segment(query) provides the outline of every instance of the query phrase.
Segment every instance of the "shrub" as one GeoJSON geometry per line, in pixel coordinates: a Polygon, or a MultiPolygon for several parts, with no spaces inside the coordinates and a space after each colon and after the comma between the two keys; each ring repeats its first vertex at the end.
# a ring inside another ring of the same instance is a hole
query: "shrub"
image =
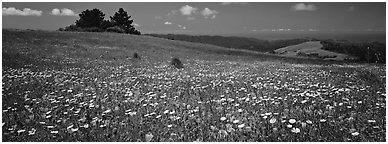
{"type": "Polygon", "coordinates": [[[80,31],[83,29],[76,26],[77,25],[72,24],[72,25],[65,27],[64,31],[80,31]]]}
{"type": "Polygon", "coordinates": [[[138,53],[134,53],[133,56],[133,58],[137,59],[141,59],[138,53]]]}
{"type": "Polygon", "coordinates": [[[173,58],[171,62],[171,66],[172,65],[179,69],[183,68],[183,65],[181,61],[177,58],[173,58]]]}
{"type": "Polygon", "coordinates": [[[108,29],[105,31],[110,32],[122,33],[126,33],[125,32],[121,27],[115,26],[113,27],[106,28],[108,29]]]}
{"type": "Polygon", "coordinates": [[[91,28],[87,27],[89,28],[83,28],[82,31],[87,32],[102,32],[103,30],[97,27],[89,27],[91,28]]]}

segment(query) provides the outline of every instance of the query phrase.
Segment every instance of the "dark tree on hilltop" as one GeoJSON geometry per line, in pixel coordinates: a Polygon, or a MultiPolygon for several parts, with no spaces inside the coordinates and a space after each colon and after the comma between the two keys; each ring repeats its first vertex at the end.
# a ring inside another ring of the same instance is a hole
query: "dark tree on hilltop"
{"type": "Polygon", "coordinates": [[[84,28],[100,28],[101,24],[103,23],[105,14],[100,10],[96,8],[92,10],[87,9],[80,14],[79,15],[80,19],[75,22],[77,27],[84,28]]]}
{"type": "Polygon", "coordinates": [[[100,23],[100,28],[104,30],[105,30],[110,27],[113,27],[113,24],[108,20],[103,20],[101,24],[100,23]]]}
{"type": "Polygon", "coordinates": [[[123,29],[126,33],[133,34],[140,34],[140,32],[135,29],[133,25],[132,26],[133,20],[129,18],[131,18],[123,8],[119,8],[118,12],[115,12],[114,16],[111,16],[110,18],[113,25],[113,26],[117,26],[123,29]]]}

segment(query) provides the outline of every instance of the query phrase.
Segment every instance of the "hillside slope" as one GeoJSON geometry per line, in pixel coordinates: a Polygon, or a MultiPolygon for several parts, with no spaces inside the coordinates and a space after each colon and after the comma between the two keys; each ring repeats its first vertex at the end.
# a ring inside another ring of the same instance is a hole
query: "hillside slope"
{"type": "Polygon", "coordinates": [[[244,37],[238,37],[228,36],[230,37],[222,36],[210,36],[206,35],[194,36],[189,35],[173,34],[146,34],[148,35],[156,37],[164,38],[172,40],[188,41],[189,42],[203,43],[215,45],[228,48],[240,49],[256,51],[261,52],[267,52],[283,47],[302,43],[308,41],[310,41],[310,39],[298,39],[278,40],[274,40],[270,41],[244,37]]]}
{"type": "MultiPolygon", "coordinates": [[[[193,59],[214,60],[219,60],[230,59],[237,60],[276,61],[285,59],[283,57],[253,51],[237,49],[229,49],[222,47],[206,44],[178,41],[174,41],[148,36],[141,36],[110,33],[55,32],[41,31],[20,31],[3,29],[3,66],[17,67],[21,67],[25,65],[35,64],[43,66],[57,66],[66,56],[66,61],[72,60],[75,62],[60,66],[80,65],[84,65],[87,60],[91,61],[100,59],[107,60],[113,63],[118,63],[123,60],[128,60],[135,53],[139,53],[139,55],[151,63],[166,63],[173,57],[177,57],[183,60],[193,59]],[[20,58],[15,61],[14,57],[20,58]],[[77,62],[78,59],[82,61],[77,62]]],[[[312,61],[306,62],[296,58],[287,58],[286,62],[305,63],[323,63],[320,61],[312,61]]]]}
{"type": "MultiPolygon", "coordinates": [[[[318,41],[318,39],[312,38],[289,39],[279,40],[272,40],[270,41],[244,37],[235,37],[213,36],[202,35],[196,36],[177,34],[148,34],[146,35],[174,40],[202,43],[210,44],[228,48],[247,50],[259,52],[263,52],[272,53],[274,50],[285,47],[299,44],[310,41],[318,41]]],[[[347,55],[358,58],[357,60],[350,60],[354,62],[366,63],[364,62],[373,63],[386,63],[385,59],[386,55],[385,51],[386,44],[379,42],[355,42],[344,40],[334,40],[331,39],[327,40],[320,40],[324,50],[337,53],[341,53],[338,58],[339,61],[343,55],[347,55]]],[[[317,56],[310,56],[310,59],[317,56]]]]}
{"type": "Polygon", "coordinates": [[[305,59],[285,58],[247,51],[233,50],[211,45],[175,41],[145,36],[137,36],[109,33],[87,33],[3,30],[2,61],[2,142],[23,142],[27,141],[42,142],[71,142],[75,141],[90,142],[100,141],[105,142],[183,142],[202,141],[206,142],[223,141],[248,141],[252,142],[267,141],[287,142],[292,141],[386,141],[386,96],[386,65],[356,64],[339,64],[305,59]],[[169,63],[172,57],[179,57],[183,64],[183,69],[177,69],[169,63]],[[138,53],[141,58],[134,58],[133,53],[138,53]]]}
{"type": "Polygon", "coordinates": [[[357,58],[348,55],[329,51],[325,50],[322,50],[323,46],[320,41],[310,41],[312,42],[307,42],[295,45],[289,46],[275,50],[273,52],[282,56],[293,57],[309,57],[320,58],[326,60],[331,60],[342,61],[350,59],[355,59],[357,58]]]}

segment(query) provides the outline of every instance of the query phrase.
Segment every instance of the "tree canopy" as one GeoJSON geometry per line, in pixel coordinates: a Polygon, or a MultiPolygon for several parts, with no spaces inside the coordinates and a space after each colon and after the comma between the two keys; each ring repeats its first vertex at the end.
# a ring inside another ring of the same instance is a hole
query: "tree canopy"
{"type": "Polygon", "coordinates": [[[75,25],[71,25],[67,27],[58,29],[61,31],[77,31],[98,32],[114,32],[141,35],[140,31],[136,30],[134,26],[133,25],[133,21],[130,16],[123,8],[119,8],[119,10],[112,16],[110,16],[110,20],[105,20],[105,14],[99,9],[95,8],[91,10],[87,9],[83,11],[83,12],[79,14],[79,18],[80,19],[76,20],[75,25]]]}
{"type": "Polygon", "coordinates": [[[75,22],[77,27],[86,28],[90,28],[95,27],[99,28],[104,19],[105,14],[100,10],[96,8],[92,10],[87,9],[80,14],[79,15],[80,19],[75,22]]]}

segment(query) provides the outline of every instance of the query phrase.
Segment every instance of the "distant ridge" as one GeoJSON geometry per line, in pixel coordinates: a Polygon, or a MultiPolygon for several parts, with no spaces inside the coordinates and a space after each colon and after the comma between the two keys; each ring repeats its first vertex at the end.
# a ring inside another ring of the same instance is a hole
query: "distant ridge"
{"type": "MultiPolygon", "coordinates": [[[[319,41],[322,46],[321,50],[325,50],[325,53],[332,52],[337,53],[337,55],[344,54],[340,56],[347,55],[345,59],[350,59],[355,62],[380,63],[386,63],[385,56],[385,47],[386,47],[385,43],[377,42],[378,41],[370,42],[353,42],[346,40],[334,40],[330,39],[326,40],[321,40],[314,38],[309,37],[293,39],[275,40],[263,40],[254,38],[231,36],[219,36],[197,35],[197,36],[178,34],[145,34],[145,35],[173,40],[185,41],[190,42],[209,44],[223,47],[228,48],[246,50],[276,54],[275,50],[289,46],[301,44],[307,42],[319,41]]],[[[327,57],[324,56],[320,58],[326,59],[330,59],[335,56],[327,57]]],[[[309,58],[318,58],[310,55],[309,58]]]]}
{"type": "Polygon", "coordinates": [[[293,57],[307,57],[318,58],[326,60],[333,60],[340,61],[356,59],[357,58],[348,55],[335,52],[328,51],[323,49],[322,50],[323,46],[319,41],[309,41],[311,42],[307,42],[295,45],[289,46],[275,50],[273,52],[282,56],[293,57]]]}

